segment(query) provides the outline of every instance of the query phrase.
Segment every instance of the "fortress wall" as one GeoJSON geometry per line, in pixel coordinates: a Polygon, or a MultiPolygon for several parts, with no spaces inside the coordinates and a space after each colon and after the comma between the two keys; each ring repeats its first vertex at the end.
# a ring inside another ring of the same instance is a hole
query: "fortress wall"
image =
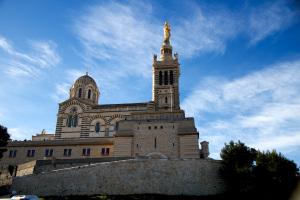
{"type": "Polygon", "coordinates": [[[132,159],[134,160],[119,161],[94,164],[55,171],[40,174],[36,174],[14,178],[12,188],[20,194],[35,194],[41,196],[55,196],[78,195],[108,194],[113,195],[140,194],[155,194],[178,195],[209,195],[221,193],[225,191],[225,185],[219,174],[219,169],[221,165],[219,161],[202,159],[173,160],[161,159],[132,159]]]}

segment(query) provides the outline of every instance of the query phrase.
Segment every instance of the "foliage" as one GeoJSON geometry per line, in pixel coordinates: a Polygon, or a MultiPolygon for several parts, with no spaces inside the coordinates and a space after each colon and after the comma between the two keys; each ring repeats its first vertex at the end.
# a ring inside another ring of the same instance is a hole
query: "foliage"
{"type": "Polygon", "coordinates": [[[296,186],[297,180],[298,169],[296,164],[292,161],[285,158],[281,153],[277,153],[274,149],[273,151],[260,152],[257,154],[256,163],[255,173],[256,179],[256,183],[259,189],[269,190],[271,191],[275,189],[279,189],[287,192],[292,189],[296,186]]]}
{"type": "Polygon", "coordinates": [[[287,196],[295,187],[297,183],[298,175],[299,170],[294,162],[284,157],[281,153],[277,153],[275,150],[271,151],[261,152],[247,146],[239,140],[237,144],[231,141],[221,150],[221,155],[223,166],[221,170],[222,175],[228,182],[234,191],[247,191],[251,190],[260,194],[271,194],[276,195],[279,193],[287,196]]]}
{"type": "Polygon", "coordinates": [[[233,190],[238,191],[245,191],[250,185],[252,178],[252,174],[254,161],[257,153],[255,149],[247,147],[245,144],[239,141],[235,143],[231,140],[228,145],[225,142],[225,147],[221,151],[220,155],[222,159],[223,164],[223,168],[221,170],[222,175],[227,179],[233,190]]]}
{"type": "Polygon", "coordinates": [[[3,153],[8,150],[5,148],[7,144],[9,139],[10,139],[10,136],[7,131],[7,128],[1,125],[0,126],[0,160],[3,156],[3,153]]]}

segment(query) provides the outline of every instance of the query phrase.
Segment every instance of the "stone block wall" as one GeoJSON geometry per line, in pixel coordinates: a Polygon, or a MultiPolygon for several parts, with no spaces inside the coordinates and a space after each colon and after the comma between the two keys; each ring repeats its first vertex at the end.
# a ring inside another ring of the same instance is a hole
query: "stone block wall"
{"type": "Polygon", "coordinates": [[[8,166],[1,166],[0,169],[0,187],[3,186],[11,185],[12,183],[12,175],[10,174],[8,166]]]}
{"type": "Polygon", "coordinates": [[[219,174],[219,169],[221,165],[219,161],[204,159],[189,159],[185,160],[179,159],[175,160],[161,159],[134,159],[130,160],[93,164],[40,174],[36,174],[20,177],[16,177],[13,181],[12,189],[16,190],[20,194],[35,194],[41,196],[52,196],[83,195],[106,194],[113,195],[140,194],[154,194],[177,195],[210,195],[222,193],[226,190],[226,186],[219,174]]]}
{"type": "Polygon", "coordinates": [[[36,161],[34,161],[36,160],[32,161],[18,165],[17,169],[16,176],[23,176],[31,174],[34,172],[34,169],[36,165],[36,161]]]}

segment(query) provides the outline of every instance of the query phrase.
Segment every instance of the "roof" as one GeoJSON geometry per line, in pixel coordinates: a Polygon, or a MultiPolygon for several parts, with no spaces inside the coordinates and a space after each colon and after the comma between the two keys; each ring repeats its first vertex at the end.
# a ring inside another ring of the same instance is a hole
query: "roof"
{"type": "Polygon", "coordinates": [[[97,105],[92,108],[96,108],[101,109],[109,108],[124,107],[135,107],[139,106],[141,107],[145,107],[149,104],[147,103],[127,103],[123,104],[109,104],[97,105]]]}
{"type": "Polygon", "coordinates": [[[96,86],[97,88],[97,85],[95,81],[92,77],[87,74],[85,75],[80,77],[75,81],[74,85],[81,84],[82,84],[86,85],[91,83],[92,84],[96,86]]]}

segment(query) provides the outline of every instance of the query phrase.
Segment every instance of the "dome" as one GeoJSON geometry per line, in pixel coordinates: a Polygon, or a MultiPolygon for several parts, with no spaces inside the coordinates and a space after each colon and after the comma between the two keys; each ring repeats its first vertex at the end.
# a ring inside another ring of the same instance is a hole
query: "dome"
{"type": "Polygon", "coordinates": [[[79,77],[72,86],[70,90],[70,98],[77,98],[87,100],[93,103],[97,104],[100,93],[98,89],[97,85],[95,81],[92,77],[87,74],[86,75],[79,77]]]}
{"type": "Polygon", "coordinates": [[[77,85],[82,85],[80,84],[86,85],[91,84],[95,86],[96,88],[97,86],[97,85],[94,79],[87,74],[85,75],[80,77],[75,81],[74,86],[77,85]]]}

